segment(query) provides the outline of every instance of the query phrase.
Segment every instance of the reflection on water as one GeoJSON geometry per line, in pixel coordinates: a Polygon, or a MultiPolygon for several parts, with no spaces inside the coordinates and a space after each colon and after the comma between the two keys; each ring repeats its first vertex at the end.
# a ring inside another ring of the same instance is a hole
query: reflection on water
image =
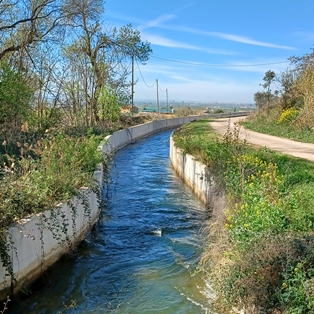
{"type": "Polygon", "coordinates": [[[205,218],[204,207],[181,182],[173,172],[169,163],[169,142],[170,130],[142,140],[117,152],[114,159],[114,166],[112,170],[112,181],[106,201],[103,218],[73,255],[64,258],[44,275],[45,284],[36,283],[32,296],[11,302],[9,313],[55,313],[63,309],[63,304],[69,304],[74,299],[78,305],[73,309],[69,309],[65,313],[185,313],[209,313],[208,285],[197,270],[197,265],[203,246],[201,229],[205,218]]]}

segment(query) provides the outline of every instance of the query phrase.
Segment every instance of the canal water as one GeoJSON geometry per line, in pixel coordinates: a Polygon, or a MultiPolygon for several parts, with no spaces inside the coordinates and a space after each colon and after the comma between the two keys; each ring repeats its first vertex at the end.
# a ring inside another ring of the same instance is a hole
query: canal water
{"type": "Polygon", "coordinates": [[[26,298],[22,297],[9,303],[7,313],[18,313],[37,314],[56,313],[63,310],[63,305],[71,305],[71,299],[76,301],[75,309],[68,309],[63,313],[126,313],[147,314],[153,313],[168,314],[209,313],[210,289],[202,273],[198,271],[198,262],[203,249],[203,229],[207,215],[204,206],[181,181],[172,170],[169,159],[169,138],[172,131],[165,131],[141,140],[118,151],[114,157],[110,187],[104,191],[106,195],[102,219],[74,253],[65,257],[46,273],[44,278],[32,288],[32,294],[26,298]]]}

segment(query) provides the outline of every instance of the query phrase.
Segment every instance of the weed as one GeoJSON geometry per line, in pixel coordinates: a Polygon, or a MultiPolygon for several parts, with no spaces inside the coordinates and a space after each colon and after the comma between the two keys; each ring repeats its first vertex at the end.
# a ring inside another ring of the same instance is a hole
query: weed
{"type": "Polygon", "coordinates": [[[74,309],[76,306],[76,302],[75,300],[71,300],[71,301],[70,305],[66,305],[65,303],[63,310],[57,312],[57,314],[61,314],[68,310],[69,309],[74,309]]]}
{"type": "Polygon", "coordinates": [[[224,137],[218,138],[212,135],[209,126],[205,135],[199,136],[199,125],[193,133],[193,123],[186,127],[182,127],[178,134],[182,137],[176,143],[190,153],[206,164],[215,181],[225,192],[227,209],[213,216],[208,224],[208,246],[202,258],[203,267],[208,271],[216,293],[215,308],[218,313],[234,313],[236,309],[242,309],[248,313],[314,313],[314,253],[313,227],[314,221],[314,164],[293,157],[289,157],[266,149],[254,149],[245,142],[239,141],[237,128],[228,130],[224,137]],[[199,147],[195,144],[198,140],[199,147]]]}
{"type": "Polygon", "coordinates": [[[283,111],[280,116],[278,120],[277,119],[277,123],[290,123],[294,120],[295,120],[298,114],[299,114],[299,110],[293,107],[292,107],[283,111]]]}
{"type": "Polygon", "coordinates": [[[1,309],[0,314],[2,314],[9,308],[7,306],[10,301],[11,301],[8,295],[7,298],[7,299],[4,303],[3,301],[4,306],[2,310],[1,309]]]}
{"type": "Polygon", "coordinates": [[[314,143],[313,129],[307,125],[305,125],[298,123],[300,114],[298,110],[292,108],[286,110],[288,111],[279,112],[277,108],[271,111],[270,117],[266,117],[261,115],[251,116],[240,124],[249,129],[262,133],[291,139],[302,142],[310,143],[314,143]]]}

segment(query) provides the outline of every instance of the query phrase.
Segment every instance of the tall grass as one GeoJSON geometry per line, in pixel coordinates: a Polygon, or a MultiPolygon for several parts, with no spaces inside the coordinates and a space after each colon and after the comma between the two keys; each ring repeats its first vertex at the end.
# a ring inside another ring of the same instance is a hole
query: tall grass
{"type": "Polygon", "coordinates": [[[209,222],[209,237],[208,246],[203,257],[203,266],[210,275],[216,294],[215,310],[221,313],[235,313],[235,308],[245,309],[247,313],[314,313],[314,206],[314,165],[310,162],[280,154],[266,149],[254,149],[238,139],[238,129],[228,130],[224,137],[217,138],[212,132],[207,120],[192,123],[176,132],[174,138],[178,146],[192,154],[205,163],[213,174],[218,184],[224,191],[227,199],[226,206],[220,217],[215,216],[209,222]]]}
{"type": "MultiPolygon", "coordinates": [[[[10,224],[20,219],[41,211],[45,209],[50,209],[55,206],[58,202],[67,200],[73,195],[79,187],[92,185],[92,174],[95,169],[96,165],[102,162],[102,156],[97,150],[101,138],[95,136],[74,138],[61,133],[38,142],[36,144],[18,143],[20,151],[19,156],[12,156],[6,155],[7,160],[5,166],[2,170],[2,177],[0,181],[0,197],[3,201],[0,204],[0,215],[2,218],[0,224],[0,229],[4,232],[10,224]]],[[[8,144],[3,143],[4,146],[8,144]]]]}
{"type": "Polygon", "coordinates": [[[243,126],[254,131],[266,134],[268,134],[307,143],[314,143],[314,132],[312,128],[305,126],[301,128],[297,128],[295,124],[289,119],[283,118],[283,114],[275,107],[268,116],[265,112],[257,115],[253,115],[241,123],[243,126]]]}
{"type": "Polygon", "coordinates": [[[119,121],[110,127],[105,123],[97,125],[93,128],[68,126],[58,130],[56,129],[49,130],[45,133],[32,132],[25,123],[21,126],[5,125],[0,131],[0,198],[4,201],[0,202],[0,233],[4,234],[11,223],[43,210],[52,208],[61,201],[65,201],[77,193],[78,188],[93,185],[92,176],[97,164],[103,162],[103,156],[96,149],[105,136],[121,128],[148,121],[150,117],[127,117],[121,116],[119,121]]]}

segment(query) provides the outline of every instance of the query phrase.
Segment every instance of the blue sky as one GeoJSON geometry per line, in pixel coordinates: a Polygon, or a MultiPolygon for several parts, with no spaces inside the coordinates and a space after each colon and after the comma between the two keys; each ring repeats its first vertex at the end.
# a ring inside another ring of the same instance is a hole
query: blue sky
{"type": "MultiPolygon", "coordinates": [[[[135,101],[156,99],[156,82],[158,78],[159,98],[163,102],[166,98],[165,90],[167,89],[169,102],[195,101],[210,102],[254,103],[253,96],[256,91],[262,90],[261,84],[265,71],[272,70],[278,74],[290,67],[287,58],[310,53],[314,42],[314,0],[169,0],[105,0],[105,27],[120,27],[129,23],[141,32],[142,41],[150,41],[153,53],[146,65],[135,64],[135,77],[138,81],[135,87],[135,101]]],[[[275,85],[271,89],[277,89],[275,85]]]]}

